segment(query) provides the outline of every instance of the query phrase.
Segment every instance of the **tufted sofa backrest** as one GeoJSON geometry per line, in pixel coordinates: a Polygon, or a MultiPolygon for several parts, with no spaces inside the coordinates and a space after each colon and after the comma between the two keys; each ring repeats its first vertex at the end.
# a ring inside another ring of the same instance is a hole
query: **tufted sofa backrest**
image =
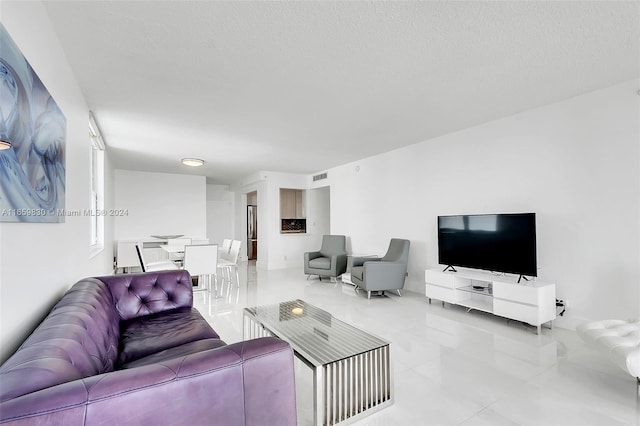
{"type": "Polygon", "coordinates": [[[118,355],[119,335],[119,315],[115,309],[112,294],[104,283],[91,277],[77,282],[62,298],[43,321],[14,354],[0,368],[0,402],[35,391],[77,379],[112,371],[118,355]]]}
{"type": "Polygon", "coordinates": [[[123,274],[97,278],[106,284],[111,291],[115,304],[116,309],[122,321],[138,317],[181,307],[191,307],[193,302],[193,289],[190,274],[184,270],[167,270],[169,271],[150,272],[135,274],[123,274]]]}

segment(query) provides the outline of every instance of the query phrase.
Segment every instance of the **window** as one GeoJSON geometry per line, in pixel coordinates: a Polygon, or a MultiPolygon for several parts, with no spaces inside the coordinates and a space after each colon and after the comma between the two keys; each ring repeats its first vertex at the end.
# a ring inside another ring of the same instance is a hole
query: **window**
{"type": "Polygon", "coordinates": [[[91,223],[90,244],[90,257],[94,256],[103,250],[104,246],[104,215],[100,213],[104,212],[104,154],[105,146],[92,114],[90,112],[89,121],[89,129],[91,153],[90,156],[90,179],[91,183],[90,194],[90,219],[91,223]]]}

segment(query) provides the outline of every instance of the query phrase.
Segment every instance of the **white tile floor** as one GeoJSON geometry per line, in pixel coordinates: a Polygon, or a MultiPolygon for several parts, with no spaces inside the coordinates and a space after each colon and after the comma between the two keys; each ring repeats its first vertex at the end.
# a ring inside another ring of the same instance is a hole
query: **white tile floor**
{"type": "MultiPolygon", "coordinates": [[[[326,310],[338,318],[391,341],[391,357],[394,376],[395,404],[359,421],[360,425],[640,425],[640,407],[636,406],[635,380],[585,345],[574,332],[557,328],[544,330],[537,336],[534,328],[493,316],[448,305],[444,309],[439,302],[428,303],[423,294],[405,292],[403,296],[372,297],[370,301],[362,294],[356,295],[351,285],[318,280],[316,276],[307,281],[301,269],[267,271],[257,270],[252,262],[240,264],[240,285],[220,285],[220,298],[210,298],[204,293],[196,293],[194,303],[226,343],[242,341],[243,308],[299,298],[326,310]]],[[[301,426],[311,424],[311,371],[299,361],[296,366],[298,421],[301,426]]]]}

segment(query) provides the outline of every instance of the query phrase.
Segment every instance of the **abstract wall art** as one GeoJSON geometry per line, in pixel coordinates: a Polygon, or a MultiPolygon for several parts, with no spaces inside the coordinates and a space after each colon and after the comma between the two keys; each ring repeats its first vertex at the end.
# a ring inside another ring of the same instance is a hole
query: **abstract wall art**
{"type": "Polygon", "coordinates": [[[0,151],[0,222],[45,222],[52,223],[65,222],[65,165],[66,119],[56,103],[4,27],[0,23],[0,139],[11,142],[11,147],[0,151]]]}

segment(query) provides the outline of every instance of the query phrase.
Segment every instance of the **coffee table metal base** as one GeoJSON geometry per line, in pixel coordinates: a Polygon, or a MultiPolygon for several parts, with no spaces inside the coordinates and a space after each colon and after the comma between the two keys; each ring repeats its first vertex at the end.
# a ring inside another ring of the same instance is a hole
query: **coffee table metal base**
{"type": "MultiPolygon", "coordinates": [[[[299,359],[313,370],[314,418],[314,425],[334,425],[339,423],[343,425],[349,424],[374,413],[393,404],[389,344],[380,348],[350,356],[344,359],[323,365],[315,365],[294,349],[294,353],[299,359]]],[[[245,310],[244,317],[244,339],[272,336],[280,338],[286,341],[286,337],[279,336],[264,327],[259,320],[245,310]]]]}

